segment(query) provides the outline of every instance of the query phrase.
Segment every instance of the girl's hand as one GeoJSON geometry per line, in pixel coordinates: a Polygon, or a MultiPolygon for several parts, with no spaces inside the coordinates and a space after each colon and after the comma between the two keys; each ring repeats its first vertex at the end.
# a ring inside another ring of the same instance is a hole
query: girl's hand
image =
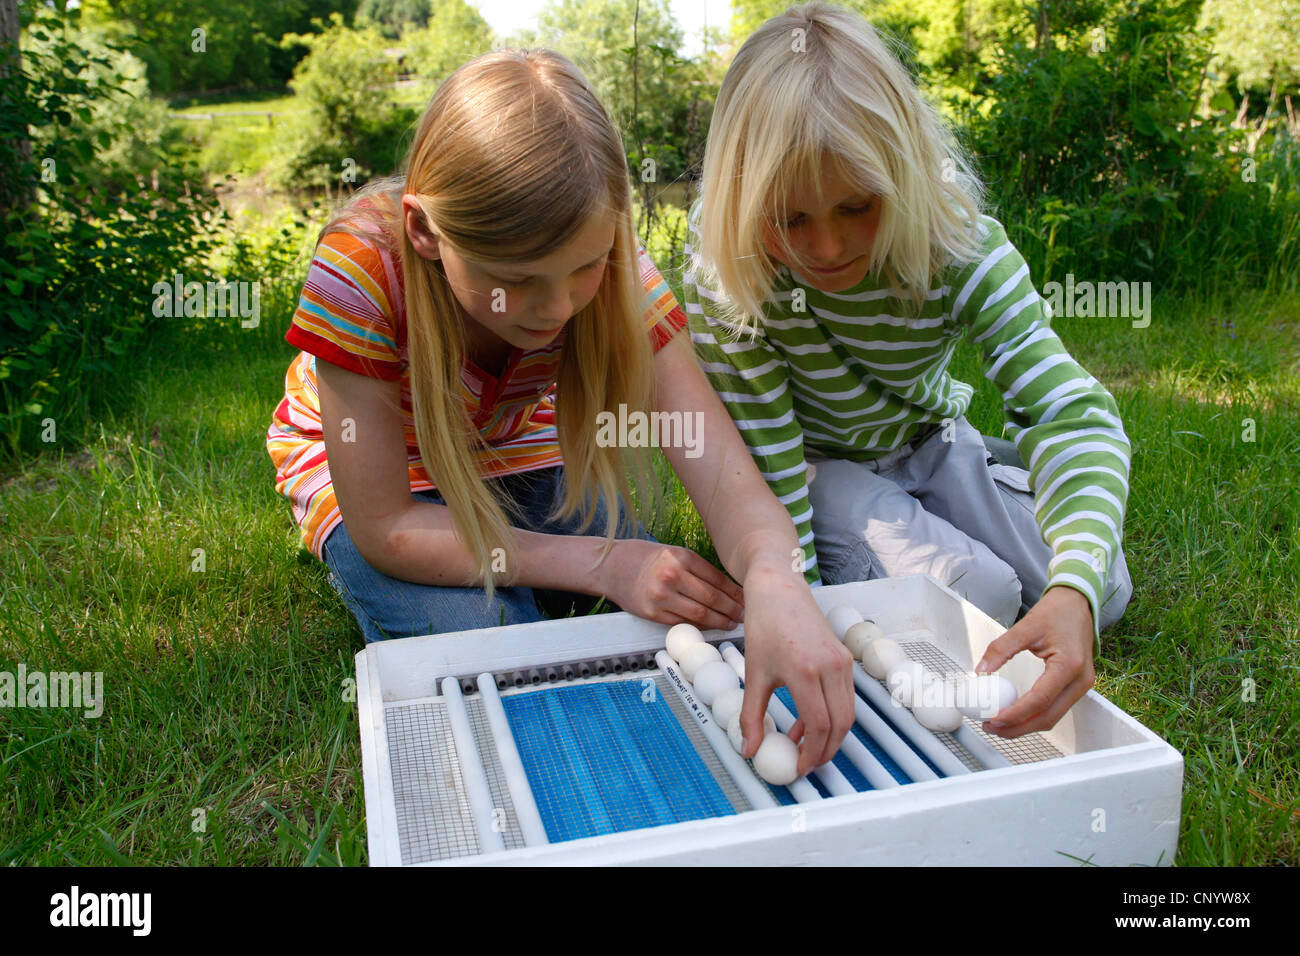
{"type": "Polygon", "coordinates": [[[691,550],[640,539],[617,539],[602,565],[600,591],[623,609],[640,617],[668,625],[690,623],[701,629],[733,629],[744,617],[743,593],[739,585],[691,550]]]}
{"type": "Polygon", "coordinates": [[[1085,695],[1095,683],[1093,664],[1093,624],[1090,603],[1081,592],[1066,586],[1050,587],[1023,619],[990,644],[976,669],[980,673],[996,671],[1015,654],[1027,648],[1046,662],[1045,670],[1027,693],[984,724],[985,731],[1010,738],[1053,727],[1073,704],[1085,695]]]}
{"type": "Polygon", "coordinates": [[[756,569],[746,576],[747,613],[745,621],[746,672],[741,721],[745,757],[752,758],[763,738],[763,717],[773,691],[780,686],[788,687],[800,717],[787,734],[798,744],[802,736],[798,766],[800,776],[831,760],[854,721],[853,656],[835,636],[801,574],[793,575],[786,569],[756,569]]]}

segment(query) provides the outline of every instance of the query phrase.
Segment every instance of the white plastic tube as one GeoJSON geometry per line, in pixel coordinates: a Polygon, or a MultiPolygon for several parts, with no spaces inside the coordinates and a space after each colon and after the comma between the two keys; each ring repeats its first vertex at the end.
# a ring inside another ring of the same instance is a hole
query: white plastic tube
{"type": "Polygon", "coordinates": [[[484,672],[478,676],[477,683],[481,696],[485,715],[495,744],[518,823],[519,823],[526,846],[544,845],[549,843],[533,794],[492,674],[484,672]]]}
{"type": "Polygon", "coordinates": [[[724,729],[720,728],[703,703],[696,698],[692,687],[678,670],[676,665],[666,651],[661,650],[656,653],[655,660],[688,711],[696,721],[709,744],[742,793],[754,809],[777,807],[777,802],[745,761],[731,746],[724,729]]]}
{"type": "Polygon", "coordinates": [[[1011,762],[964,722],[954,733],[956,739],[972,756],[986,768],[991,769],[1013,766],[1011,762]]]}
{"type": "Polygon", "coordinates": [[[927,729],[921,725],[907,708],[896,703],[883,686],[856,662],[853,666],[855,687],[894,722],[899,732],[947,775],[970,774],[970,770],[927,729]]]}
{"type": "Polygon", "coordinates": [[[484,854],[505,849],[504,838],[495,824],[490,788],[473,735],[458,679],[454,677],[443,678],[441,687],[446,706],[448,720],[455,744],[471,814],[478,836],[480,852],[484,854]]]}

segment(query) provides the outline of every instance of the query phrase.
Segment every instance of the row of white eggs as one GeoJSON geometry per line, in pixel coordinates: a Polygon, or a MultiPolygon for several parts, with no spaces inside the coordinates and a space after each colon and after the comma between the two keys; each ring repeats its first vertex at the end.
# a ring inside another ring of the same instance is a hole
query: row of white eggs
{"type": "Polygon", "coordinates": [[[920,724],[933,731],[952,732],[960,727],[963,715],[975,719],[988,718],[1016,701],[1018,695],[1014,684],[998,674],[964,675],[952,680],[944,680],[918,662],[910,660],[897,642],[885,636],[878,626],[864,619],[856,609],[838,605],[825,615],[831,628],[872,677],[885,681],[894,700],[910,709],[920,724]]]}
{"type": "MultiPolygon", "coordinates": [[[[726,728],[729,741],[739,754],[742,750],[740,719],[744,691],[740,688],[738,676],[713,645],[705,642],[699,629],[687,622],[670,627],[665,640],[665,650],[678,664],[686,680],[692,684],[696,695],[710,710],[718,726],[726,728]]],[[[797,778],[798,748],[787,735],[779,733],[771,714],[764,714],[764,738],[751,761],[755,770],[764,780],[774,785],[787,786],[797,778]]]]}

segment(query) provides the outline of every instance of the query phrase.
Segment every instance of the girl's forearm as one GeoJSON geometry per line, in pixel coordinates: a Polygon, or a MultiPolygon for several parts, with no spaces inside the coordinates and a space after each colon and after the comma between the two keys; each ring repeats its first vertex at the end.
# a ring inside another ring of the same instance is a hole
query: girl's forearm
{"type": "Polygon", "coordinates": [[[665,346],[657,356],[658,390],[657,410],[693,416],[700,422],[700,453],[692,458],[682,446],[662,449],[703,520],[725,569],[741,584],[755,569],[787,574],[795,564],[794,574],[803,582],[802,555],[795,526],[785,506],[776,497],[761,474],[737,428],[698,363],[689,338],[684,333],[665,346]]]}
{"type": "Polygon", "coordinates": [[[791,573],[803,580],[803,553],[789,513],[774,496],[746,453],[745,458],[753,474],[742,472],[735,476],[718,501],[744,502],[742,507],[731,506],[710,508],[710,514],[702,516],[724,566],[741,583],[755,571],[791,573]]]}
{"type": "MultiPolygon", "coordinates": [[[[375,553],[363,555],[372,566],[391,577],[423,584],[451,587],[484,587],[484,577],[479,563],[456,534],[448,506],[431,502],[416,502],[398,515],[377,537],[379,541],[375,553]]],[[[594,596],[603,594],[603,574],[609,562],[599,560],[605,538],[594,536],[544,534],[512,528],[515,568],[508,567],[506,550],[489,556],[489,567],[506,572],[510,585],[570,591],[594,596]]]]}

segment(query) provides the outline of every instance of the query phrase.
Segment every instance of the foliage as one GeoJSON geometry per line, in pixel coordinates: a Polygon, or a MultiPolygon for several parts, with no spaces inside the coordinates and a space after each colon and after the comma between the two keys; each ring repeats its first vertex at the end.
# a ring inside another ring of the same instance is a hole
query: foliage
{"type": "Polygon", "coordinates": [[[86,21],[119,28],[129,39],[131,51],[147,64],[151,87],[158,93],[238,87],[247,88],[283,85],[303,50],[283,47],[279,41],[284,33],[307,29],[314,19],[337,13],[350,18],[358,0],[283,0],[277,3],[249,0],[83,0],[86,21]],[[201,44],[194,31],[201,30],[201,44]]]}
{"type": "MultiPolygon", "coordinates": [[[[669,204],[664,204],[657,207],[644,232],[638,237],[647,253],[674,290],[680,296],[680,275],[685,268],[684,249],[688,231],[685,209],[669,204]]],[[[633,202],[634,221],[642,221],[642,205],[638,202],[633,202]]]]}
{"type": "MultiPolygon", "coordinates": [[[[1299,208],[1285,158],[1275,167],[1269,155],[1244,156],[1244,136],[1218,117],[1202,118],[1196,112],[1198,89],[1210,53],[1207,40],[1194,32],[1199,0],[1134,0],[1097,22],[1082,18],[1051,25],[1050,40],[1035,50],[1015,42],[998,54],[995,77],[982,97],[987,113],[975,110],[967,117],[971,141],[1000,204],[1003,221],[1042,282],[1052,277],[1058,260],[1101,279],[1118,274],[1133,280],[1157,280],[1162,287],[1201,288],[1216,280],[1232,283],[1268,281],[1278,263],[1294,262],[1299,208]],[[1262,183],[1280,172],[1284,180],[1270,190],[1262,183]],[[1104,31],[1105,42],[1098,50],[1097,30],[1104,31]]],[[[1295,145],[1282,142],[1281,157],[1295,145]]]]}
{"type": "Polygon", "coordinates": [[[130,92],[112,81],[110,54],[81,47],[77,33],[56,16],[43,13],[27,31],[38,47],[20,52],[24,84],[0,116],[0,165],[16,182],[34,191],[35,204],[7,211],[0,241],[0,309],[7,319],[0,327],[0,432],[7,441],[0,454],[33,448],[48,419],[58,427],[112,393],[140,341],[159,324],[151,309],[153,284],[178,271],[198,270],[220,216],[215,200],[187,188],[185,157],[160,146],[159,158],[173,171],[154,185],[110,151],[131,137],[124,118],[96,106],[102,97],[118,102],[130,92]],[[19,145],[28,133],[39,148],[26,156],[19,145]],[[89,172],[97,161],[104,169],[89,172]]]}
{"type": "Polygon", "coordinates": [[[1300,0],[1206,0],[1201,12],[1200,27],[1214,29],[1215,68],[1235,77],[1239,91],[1250,89],[1267,91],[1273,86],[1283,91],[1295,91],[1300,83],[1300,0]]]}
{"type": "Polygon", "coordinates": [[[39,127],[32,132],[33,149],[41,156],[49,156],[55,140],[91,143],[97,146],[87,162],[74,157],[75,168],[62,172],[104,193],[134,187],[139,174],[156,180],[176,178],[171,159],[181,147],[181,137],[169,123],[167,106],[151,96],[143,62],[128,51],[105,41],[99,31],[84,28],[59,37],[40,29],[27,32],[22,44],[43,73],[79,68],[78,82],[85,81],[86,95],[68,94],[64,106],[72,115],[69,124],[39,127]],[[84,55],[59,64],[61,45],[70,40],[84,55]]]}
{"type": "Polygon", "coordinates": [[[416,74],[421,80],[439,82],[469,60],[493,49],[494,37],[492,30],[476,9],[463,0],[434,0],[428,24],[420,29],[408,29],[401,35],[401,45],[404,49],[403,66],[408,72],[416,74]]]}
{"type": "Polygon", "coordinates": [[[537,42],[569,57],[582,71],[622,132],[632,167],[640,171],[646,158],[654,160],[656,182],[662,185],[684,177],[701,163],[713,93],[706,89],[700,64],[679,55],[683,39],[665,0],[651,0],[614,4],[598,0],[553,0],[539,16],[537,42]],[[634,15],[636,45],[634,74],[634,15]]]}
{"type": "Polygon", "coordinates": [[[428,25],[433,12],[433,0],[362,0],[357,7],[355,21],[357,26],[375,26],[386,37],[396,39],[409,28],[422,29],[428,25]]]}
{"type": "Polygon", "coordinates": [[[289,34],[282,38],[283,45],[304,44],[310,51],[296,67],[291,85],[305,107],[286,122],[286,158],[272,181],[289,188],[363,182],[373,174],[386,174],[398,166],[417,112],[393,103],[393,84],[399,72],[395,57],[388,55],[386,39],[373,26],[360,30],[348,29],[340,15],[334,14],[328,27],[317,22],[319,33],[307,35],[289,34]]]}

